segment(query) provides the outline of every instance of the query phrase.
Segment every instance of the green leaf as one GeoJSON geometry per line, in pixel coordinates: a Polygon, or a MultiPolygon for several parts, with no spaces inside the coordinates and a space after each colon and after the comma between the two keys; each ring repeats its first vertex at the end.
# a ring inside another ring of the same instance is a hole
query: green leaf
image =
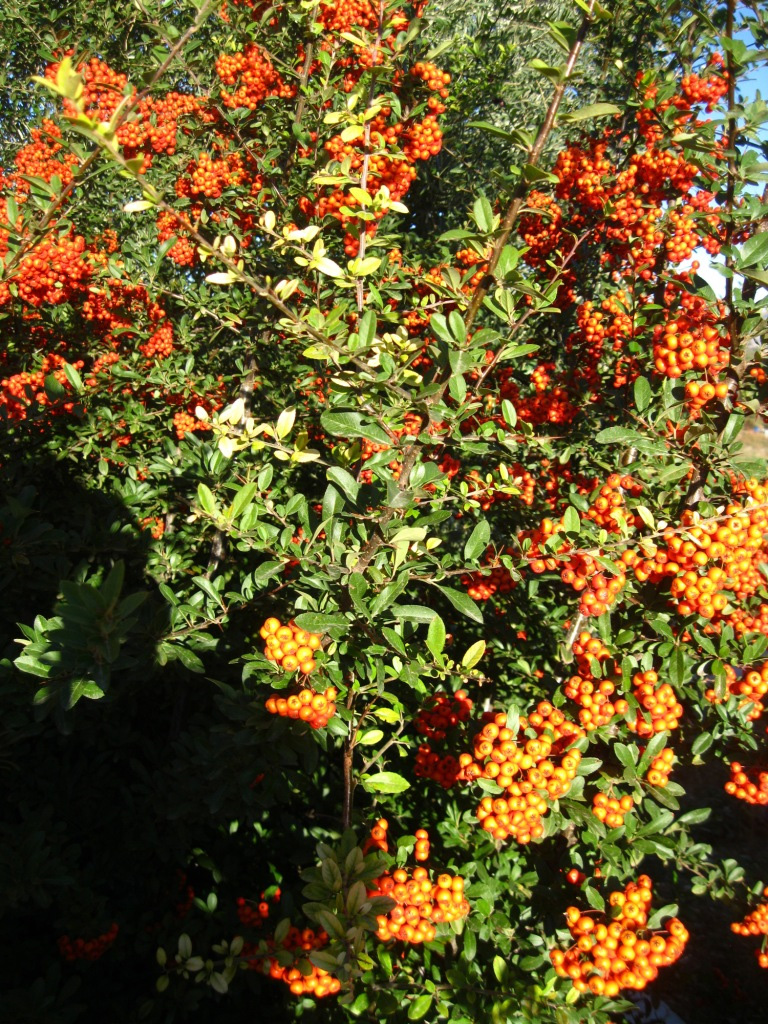
{"type": "Polygon", "coordinates": [[[742,269],[748,267],[760,266],[760,270],[764,270],[768,260],[768,231],[760,231],[748,239],[743,245],[737,257],[737,266],[742,269]]]}
{"type": "Polygon", "coordinates": [[[647,379],[643,377],[639,377],[634,381],[633,390],[635,406],[638,412],[642,412],[649,406],[652,399],[652,394],[651,387],[647,379]]]}
{"type": "Polygon", "coordinates": [[[64,373],[68,381],[76,393],[82,393],[83,389],[83,383],[80,375],[75,367],[68,363],[64,363],[63,367],[64,373]]]}
{"type": "Polygon", "coordinates": [[[355,411],[344,411],[338,412],[326,411],[321,416],[321,424],[326,431],[334,436],[353,437],[361,437],[386,445],[391,444],[391,438],[382,428],[375,424],[364,423],[362,413],[355,411]]]}
{"type": "Polygon", "coordinates": [[[695,756],[699,756],[708,750],[713,745],[713,736],[709,733],[704,732],[700,734],[693,743],[691,747],[691,753],[695,756]]]}
{"type": "Polygon", "coordinates": [[[484,554],[489,542],[491,532],[489,523],[485,520],[482,520],[476,524],[465,545],[464,550],[464,560],[468,562],[476,560],[480,555],[484,554]]]}
{"type": "Polygon", "coordinates": [[[410,788],[410,783],[402,776],[396,773],[388,771],[384,771],[372,776],[361,778],[361,785],[368,792],[374,793],[393,794],[401,793],[410,788]]]}
{"type": "Polygon", "coordinates": [[[730,414],[722,433],[721,438],[722,443],[725,447],[741,432],[745,419],[742,414],[734,412],[730,414]]]}
{"type": "Polygon", "coordinates": [[[203,576],[195,576],[193,581],[208,597],[221,607],[225,608],[222,596],[209,579],[203,576]]]}
{"type": "Polygon", "coordinates": [[[483,615],[481,610],[474,600],[466,593],[442,586],[437,587],[442,592],[457,611],[476,622],[483,623],[483,615]]]}
{"type": "Polygon", "coordinates": [[[408,1020],[420,1020],[424,1018],[432,1006],[433,996],[427,993],[423,993],[415,998],[410,1004],[408,1011],[408,1020]]]}
{"type": "Polygon", "coordinates": [[[361,345],[365,348],[369,348],[375,338],[377,327],[377,319],[375,313],[371,310],[367,310],[360,320],[357,331],[361,345]]]}
{"type": "Polygon", "coordinates": [[[391,616],[399,620],[405,620],[426,623],[430,623],[437,613],[432,609],[422,605],[396,605],[391,606],[391,616]]]}
{"type": "Polygon", "coordinates": [[[553,184],[559,184],[559,178],[553,173],[534,164],[527,163],[523,167],[523,176],[526,182],[533,184],[539,182],[547,182],[553,184]]]}
{"type": "Polygon", "coordinates": [[[538,58],[534,58],[528,62],[527,66],[537,71],[542,74],[555,84],[559,84],[564,79],[564,68],[547,65],[545,62],[538,58]]]}
{"type": "Polygon", "coordinates": [[[589,884],[584,887],[583,890],[587,900],[592,908],[601,912],[605,910],[605,902],[599,891],[589,884]]]}
{"type": "Polygon", "coordinates": [[[205,484],[201,483],[197,489],[198,500],[201,506],[206,513],[211,516],[217,516],[218,512],[215,499],[213,493],[205,484]]]}
{"type": "Polygon", "coordinates": [[[274,576],[282,573],[284,569],[284,563],[272,560],[260,564],[253,572],[251,577],[254,584],[262,584],[274,576]]]}
{"type": "Polygon", "coordinates": [[[340,613],[330,614],[315,612],[304,612],[294,617],[295,624],[300,628],[309,632],[321,633],[335,627],[344,626],[348,625],[348,621],[344,615],[340,613]]]}
{"type": "Polygon", "coordinates": [[[230,511],[231,519],[236,520],[250,503],[257,489],[257,484],[253,482],[245,485],[238,490],[231,504],[230,511]]]}
{"type": "Polygon", "coordinates": [[[564,528],[567,533],[574,534],[580,533],[581,525],[581,518],[577,510],[573,506],[567,507],[563,516],[563,522],[564,528]]]}
{"type": "Polygon", "coordinates": [[[59,401],[67,397],[68,393],[67,389],[57,378],[52,372],[45,377],[44,385],[46,394],[51,401],[59,401]]]}
{"type": "Polygon", "coordinates": [[[712,808],[695,808],[685,813],[678,818],[676,824],[679,825],[685,825],[698,824],[708,820],[712,813],[712,808]]]}
{"type": "Polygon", "coordinates": [[[473,218],[482,232],[489,233],[493,230],[493,211],[490,203],[488,199],[484,197],[478,197],[473,204],[473,218]]]}
{"type": "MultiPolygon", "coordinates": [[[[534,143],[533,137],[528,133],[522,130],[517,129],[510,131],[506,130],[486,121],[471,121],[467,123],[467,127],[480,129],[488,133],[502,138],[506,141],[513,145],[527,150],[531,149],[534,143]]],[[[450,233],[446,232],[443,238],[450,233]]]]}
{"type": "Polygon", "coordinates": [[[439,657],[444,649],[446,638],[446,628],[444,623],[439,615],[435,615],[429,625],[426,642],[428,648],[435,658],[439,657]]]}
{"type": "Polygon", "coordinates": [[[627,745],[620,743],[614,743],[613,750],[618,760],[625,768],[634,769],[637,767],[638,759],[638,753],[636,748],[633,750],[627,745]]]}

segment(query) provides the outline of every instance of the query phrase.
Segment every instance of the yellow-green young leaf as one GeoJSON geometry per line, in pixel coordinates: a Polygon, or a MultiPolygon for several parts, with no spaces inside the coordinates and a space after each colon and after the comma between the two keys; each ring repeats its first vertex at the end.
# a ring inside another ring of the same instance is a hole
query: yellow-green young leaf
{"type": "Polygon", "coordinates": [[[468,671],[478,664],[484,655],[486,648],[486,642],[483,640],[478,640],[468,648],[463,657],[461,664],[462,668],[468,671]]]}
{"type": "Polygon", "coordinates": [[[52,81],[41,76],[36,76],[31,76],[31,81],[46,88],[56,95],[61,95],[61,92],[56,83],[52,82],[52,81]]]}
{"type": "Polygon", "coordinates": [[[357,737],[357,743],[363,745],[374,745],[378,743],[383,739],[384,735],[383,731],[380,729],[370,729],[357,737]]]}
{"type": "Polygon", "coordinates": [[[424,527],[403,527],[395,533],[391,539],[391,543],[395,544],[403,542],[408,542],[421,541],[426,537],[427,531],[424,527]]]}
{"type": "Polygon", "coordinates": [[[71,100],[76,101],[81,98],[84,90],[84,83],[83,79],[73,68],[71,58],[65,57],[61,62],[57,72],[56,81],[57,89],[61,95],[71,100]]]}
{"type": "Polygon", "coordinates": [[[238,278],[229,271],[225,271],[223,272],[217,272],[207,275],[205,279],[207,283],[224,285],[233,283],[238,278]]]}
{"type": "Polygon", "coordinates": [[[307,358],[329,360],[333,357],[333,349],[329,346],[321,344],[313,344],[304,350],[302,354],[307,358]]]}
{"type": "Polygon", "coordinates": [[[376,271],[379,267],[381,263],[381,258],[371,256],[360,259],[351,260],[348,264],[348,269],[351,275],[358,277],[366,276],[376,271]]]}
{"type": "Polygon", "coordinates": [[[152,202],[147,200],[138,200],[127,203],[123,207],[123,212],[129,213],[140,212],[154,207],[156,205],[152,202]]]}
{"type": "Polygon", "coordinates": [[[290,408],[283,411],[278,418],[276,425],[276,435],[278,439],[282,439],[288,435],[292,429],[295,421],[296,413],[296,408],[290,408]]]}
{"type": "Polygon", "coordinates": [[[349,189],[349,195],[357,201],[360,205],[365,206],[371,205],[372,199],[370,195],[366,190],[356,186],[354,186],[349,189]]]}
{"type": "Polygon", "coordinates": [[[649,509],[645,506],[640,505],[635,507],[634,511],[638,514],[647,527],[653,530],[655,529],[655,521],[653,516],[649,509]]]}
{"type": "Polygon", "coordinates": [[[399,714],[392,708],[383,707],[374,710],[372,714],[389,724],[396,724],[400,719],[399,714]]]}
{"type": "Polygon", "coordinates": [[[326,257],[322,257],[316,261],[313,261],[313,264],[318,271],[323,274],[330,277],[339,277],[343,275],[342,268],[332,260],[326,257]]]}
{"type": "Polygon", "coordinates": [[[340,132],[340,137],[343,142],[349,142],[361,137],[365,131],[361,125],[349,125],[340,132]]]}

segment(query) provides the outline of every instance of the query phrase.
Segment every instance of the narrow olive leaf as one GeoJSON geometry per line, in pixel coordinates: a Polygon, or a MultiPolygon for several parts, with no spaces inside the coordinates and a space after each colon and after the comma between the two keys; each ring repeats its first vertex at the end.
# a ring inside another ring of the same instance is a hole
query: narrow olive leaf
{"type": "Polygon", "coordinates": [[[621,113],[620,108],[614,104],[606,103],[597,103],[584,106],[575,111],[561,115],[561,120],[567,123],[571,123],[608,116],[612,116],[621,113]]]}

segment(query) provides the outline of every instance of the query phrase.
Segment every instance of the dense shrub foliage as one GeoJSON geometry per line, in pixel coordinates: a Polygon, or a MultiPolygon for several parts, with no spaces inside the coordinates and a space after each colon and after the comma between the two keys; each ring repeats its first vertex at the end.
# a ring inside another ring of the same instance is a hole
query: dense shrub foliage
{"type": "Polygon", "coordinates": [[[763,101],[748,98],[742,79],[764,60],[765,27],[758,4],[500,5],[352,0],[136,2],[130,13],[77,0],[57,14],[18,0],[7,25],[0,216],[2,651],[0,917],[6,1014],[15,1022],[229,1020],[426,1020],[618,1024],[632,994],[681,970],[697,926],[681,909],[695,895],[728,901],[734,925],[708,941],[743,945],[755,979],[768,964],[766,879],[696,837],[711,811],[686,783],[706,761],[716,803],[763,815],[768,798],[764,703],[768,687],[768,478],[765,461],[744,457],[739,434],[767,397],[762,347],[768,255],[763,101]],[[699,275],[700,261],[717,257],[724,272],[720,296],[699,275]]]}

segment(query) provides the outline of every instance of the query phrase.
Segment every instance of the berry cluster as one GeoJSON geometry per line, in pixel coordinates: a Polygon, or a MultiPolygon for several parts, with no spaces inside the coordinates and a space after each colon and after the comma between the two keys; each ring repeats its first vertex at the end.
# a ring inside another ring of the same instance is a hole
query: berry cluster
{"type": "Polygon", "coordinates": [[[324,728],[337,711],[335,702],[338,692],[335,687],[328,687],[324,693],[320,693],[311,688],[302,688],[298,693],[285,698],[276,693],[269,697],[264,705],[270,713],[297,720],[305,721],[314,729],[324,728]]]}
{"type": "Polygon", "coordinates": [[[592,731],[607,724],[617,715],[625,715],[629,706],[624,698],[611,699],[616,691],[614,678],[596,678],[592,670],[592,661],[602,664],[610,659],[609,651],[598,638],[594,637],[587,631],[582,631],[572,645],[578,668],[578,674],[574,675],[564,684],[563,691],[565,695],[580,705],[579,722],[586,731],[592,731]]]}
{"type": "Polygon", "coordinates": [[[634,551],[625,551],[621,561],[633,567],[636,578],[641,582],[648,581],[655,586],[668,579],[672,607],[682,616],[697,614],[714,622],[725,619],[740,633],[746,629],[743,609],[734,615],[726,610],[731,601],[736,608],[760,589],[764,582],[759,566],[766,560],[765,534],[768,529],[768,512],[765,507],[768,488],[753,478],[744,483],[746,499],[733,501],[726,505],[722,514],[709,519],[702,519],[696,511],[683,511],[679,530],[670,526],[662,534],[666,546],[645,547],[643,559],[634,551]]]}
{"type": "Polygon", "coordinates": [[[676,917],[667,921],[666,932],[651,932],[647,928],[653,886],[649,877],[642,875],[635,882],[630,881],[623,892],[613,892],[608,901],[613,911],[609,921],[584,913],[576,907],[568,907],[566,914],[568,928],[575,942],[568,950],[554,949],[549,956],[559,977],[570,978],[577,991],[615,998],[622,989],[640,990],[657,977],[659,968],[673,963],[681,956],[688,938],[688,931],[676,917]]]}
{"type": "Polygon", "coordinates": [[[452,696],[440,691],[431,696],[417,714],[415,721],[415,729],[418,734],[435,741],[441,741],[445,739],[448,731],[465,722],[470,718],[473,706],[472,701],[465,690],[459,690],[452,696]]]}
{"type": "Polygon", "coordinates": [[[298,627],[292,622],[284,626],[276,617],[268,617],[260,630],[260,635],[265,641],[264,656],[288,673],[298,670],[305,675],[311,674],[316,668],[314,653],[322,647],[322,642],[319,634],[310,633],[298,627]]]}
{"type": "Polygon", "coordinates": [[[643,522],[637,517],[627,515],[625,509],[625,492],[634,497],[640,496],[643,489],[641,484],[630,476],[614,473],[609,475],[584,515],[598,526],[612,532],[620,532],[619,520],[623,519],[638,528],[643,522]]]}
{"type": "MultiPolygon", "coordinates": [[[[725,699],[729,696],[736,696],[739,700],[739,708],[746,712],[747,720],[755,720],[761,715],[765,708],[763,699],[768,691],[768,661],[750,670],[745,671],[739,676],[732,666],[726,664],[725,669],[727,680],[725,699]]],[[[710,688],[706,690],[705,697],[712,703],[722,703],[715,690],[710,688]]]]}
{"type": "Polygon", "coordinates": [[[324,947],[328,941],[328,935],[323,931],[316,932],[309,928],[301,930],[292,926],[282,944],[282,948],[294,954],[298,962],[284,966],[275,956],[268,959],[270,977],[285,983],[293,995],[311,995],[318,999],[340,992],[341,983],[338,979],[314,965],[303,955],[324,947]]]}
{"type": "Polygon", "coordinates": [[[673,749],[667,747],[662,750],[651,762],[646,778],[649,785],[661,788],[665,788],[668,783],[670,773],[671,773],[675,756],[673,749]]]}
{"type": "Polygon", "coordinates": [[[654,330],[654,367],[659,374],[675,379],[691,369],[718,371],[724,368],[728,361],[728,351],[707,307],[706,311],[707,321],[703,323],[689,315],[683,315],[675,319],[669,319],[654,330]]]}
{"type": "Polygon", "coordinates": [[[424,706],[417,714],[415,720],[415,729],[418,734],[427,738],[428,742],[419,743],[414,764],[414,774],[420,778],[430,778],[448,790],[461,778],[461,766],[458,758],[450,754],[444,755],[438,754],[433,748],[433,744],[443,742],[449,733],[461,728],[469,719],[474,705],[465,690],[459,690],[452,696],[439,692],[430,697],[424,706]]]}
{"type": "Polygon", "coordinates": [[[416,841],[414,855],[416,861],[423,862],[429,859],[430,849],[430,845],[428,833],[425,829],[417,829],[415,833],[416,841]]]}
{"type": "Polygon", "coordinates": [[[96,961],[113,945],[120,927],[114,922],[107,931],[94,939],[86,940],[82,938],[71,939],[68,935],[61,936],[57,941],[59,952],[65,960],[72,962],[78,960],[96,961]]]}
{"type": "Polygon", "coordinates": [[[596,680],[590,676],[586,677],[577,675],[570,678],[563,687],[565,695],[580,705],[579,722],[585,730],[592,731],[610,723],[616,715],[625,715],[629,708],[627,701],[623,698],[612,700],[615,690],[615,683],[610,679],[596,680]]]}
{"type": "Polygon", "coordinates": [[[460,877],[442,873],[433,883],[426,868],[417,866],[411,873],[402,868],[380,877],[369,892],[370,896],[388,896],[395,904],[388,914],[377,916],[378,931],[377,936],[380,941],[397,940],[414,944],[433,941],[436,933],[435,924],[460,920],[469,913],[469,905],[464,895],[464,880],[460,877]]]}
{"type": "MultiPolygon", "coordinates": [[[[246,927],[260,927],[268,919],[270,912],[270,906],[265,892],[261,892],[261,901],[257,904],[242,897],[237,898],[236,903],[238,920],[246,927]]],[[[278,903],[281,895],[280,889],[278,887],[270,897],[271,902],[278,903]]]]}
{"type": "MultiPolygon", "coordinates": [[[[731,930],[736,934],[743,936],[751,936],[768,935],[768,901],[760,904],[740,921],[731,924],[731,930]]],[[[768,968],[768,953],[764,948],[754,950],[761,968],[768,968]]],[[[763,896],[768,897],[768,886],[763,889],[763,896]]],[[[763,940],[763,948],[765,945],[765,940],[763,940]]]]}
{"type": "MultiPolygon", "coordinates": [[[[564,522],[546,518],[533,530],[520,531],[519,539],[530,544],[525,553],[531,571],[537,574],[557,570],[561,564],[560,579],[581,595],[579,610],[583,616],[600,616],[613,603],[626,582],[625,565],[620,562],[609,562],[613,570],[608,576],[596,555],[581,551],[571,552],[570,544],[564,540],[554,555],[544,554],[540,549],[551,537],[564,530],[564,522]]],[[[602,564],[607,560],[601,558],[602,564]]]]}
{"type": "Polygon", "coordinates": [[[633,798],[627,794],[619,798],[611,797],[604,793],[600,792],[593,797],[592,808],[593,814],[610,828],[618,828],[622,826],[626,815],[634,806],[633,798]]]}
{"type": "Polygon", "coordinates": [[[675,692],[669,683],[665,683],[657,687],[658,675],[654,670],[637,673],[633,678],[634,695],[643,709],[650,715],[650,721],[639,711],[635,719],[628,722],[628,728],[642,737],[651,737],[657,733],[674,730],[678,727],[678,719],[683,715],[683,708],[678,701],[675,692]]]}
{"type": "Polygon", "coordinates": [[[215,62],[216,73],[226,88],[221,89],[222,104],[231,109],[245,108],[253,110],[262,104],[267,97],[292,98],[296,93],[295,87],[285,83],[270,61],[266,53],[256,44],[249,44],[244,50],[230,54],[221,54],[215,62]]]}
{"type": "Polygon", "coordinates": [[[484,715],[485,723],[475,738],[474,755],[464,754],[460,757],[462,777],[470,781],[480,778],[489,778],[506,791],[504,797],[483,797],[476,813],[482,827],[499,841],[511,836],[523,846],[544,834],[543,818],[550,808],[550,803],[567,793],[578,770],[582,754],[573,744],[585,735],[584,731],[566,718],[562,711],[543,700],[527,717],[520,717],[518,733],[507,728],[507,714],[489,712],[484,715]]]}
{"type": "Polygon", "coordinates": [[[753,805],[768,805],[768,771],[760,771],[756,769],[746,769],[738,762],[732,762],[730,766],[731,777],[724,787],[728,794],[753,805]],[[758,781],[752,781],[750,774],[758,781]]]}

